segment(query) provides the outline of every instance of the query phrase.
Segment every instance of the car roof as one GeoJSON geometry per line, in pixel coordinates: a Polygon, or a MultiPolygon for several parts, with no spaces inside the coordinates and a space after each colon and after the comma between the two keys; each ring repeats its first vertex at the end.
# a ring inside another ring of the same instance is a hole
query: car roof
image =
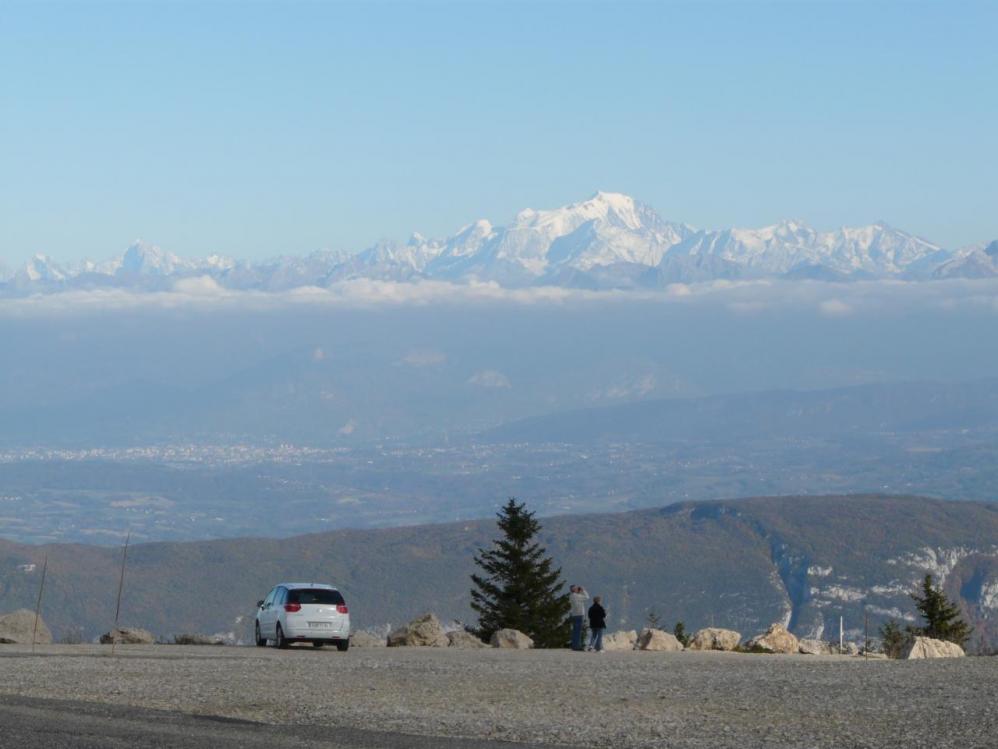
{"type": "Polygon", "coordinates": [[[290,589],[312,588],[321,589],[336,590],[338,589],[334,586],[322,583],[300,582],[284,582],[279,584],[275,587],[282,587],[290,589]]]}

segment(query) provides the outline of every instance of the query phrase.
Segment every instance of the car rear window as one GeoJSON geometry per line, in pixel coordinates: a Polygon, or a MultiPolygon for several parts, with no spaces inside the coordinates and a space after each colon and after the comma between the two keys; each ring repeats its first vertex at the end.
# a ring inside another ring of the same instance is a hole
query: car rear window
{"type": "Polygon", "coordinates": [[[344,604],[344,598],[338,591],[326,589],[296,589],[288,591],[288,603],[313,604],[340,605],[344,604]]]}

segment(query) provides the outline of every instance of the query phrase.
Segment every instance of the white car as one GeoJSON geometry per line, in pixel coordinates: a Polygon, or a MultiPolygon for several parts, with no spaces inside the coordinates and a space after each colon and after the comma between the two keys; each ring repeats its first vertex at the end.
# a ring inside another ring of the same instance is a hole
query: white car
{"type": "Polygon", "coordinates": [[[255,628],[255,641],[257,646],[265,646],[269,640],[278,648],[283,649],[296,642],[310,642],[316,648],[328,643],[335,644],[340,651],[348,651],[350,638],[350,623],[349,610],[341,593],[334,586],[312,583],[282,583],[275,586],[266,597],[257,604],[255,628]]]}

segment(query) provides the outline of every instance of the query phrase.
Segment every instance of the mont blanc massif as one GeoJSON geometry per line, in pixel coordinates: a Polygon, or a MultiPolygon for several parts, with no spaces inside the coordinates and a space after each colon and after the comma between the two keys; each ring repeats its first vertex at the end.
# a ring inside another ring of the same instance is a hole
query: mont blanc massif
{"type": "Polygon", "coordinates": [[[168,289],[177,279],[208,276],[225,289],[276,291],[306,286],[321,287],[358,279],[389,281],[435,280],[458,283],[494,283],[505,287],[554,286],[586,289],[655,289],[671,284],[721,280],[774,279],[845,281],[885,279],[914,280],[998,277],[998,241],[961,248],[947,248],[882,223],[820,232],[791,219],[758,229],[698,230],[688,225],[664,220],[651,208],[624,194],[599,192],[587,200],[553,210],[522,210],[507,226],[496,226],[484,219],[468,224],[446,239],[428,239],[416,233],[405,244],[383,241],[361,252],[318,251],[304,257],[285,257],[254,263],[216,255],[189,260],[138,241],[113,260],[64,266],[39,253],[18,270],[0,269],[0,293],[10,296],[78,289],[125,287],[146,290],[168,289]]]}

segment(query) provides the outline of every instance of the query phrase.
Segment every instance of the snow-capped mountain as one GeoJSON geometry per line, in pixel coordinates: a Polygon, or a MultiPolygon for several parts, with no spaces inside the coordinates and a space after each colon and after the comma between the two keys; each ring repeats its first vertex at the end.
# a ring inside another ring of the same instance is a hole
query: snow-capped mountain
{"type": "Polygon", "coordinates": [[[985,247],[978,247],[959,254],[941,265],[935,271],[933,276],[940,279],[953,278],[991,278],[998,277],[998,239],[985,247]]]}
{"type": "Polygon", "coordinates": [[[649,207],[619,193],[599,192],[588,200],[553,210],[526,209],[518,213],[509,226],[496,228],[484,219],[463,228],[456,236],[444,243],[443,251],[427,267],[431,274],[460,279],[492,280],[516,284],[531,283],[555,278],[569,270],[583,273],[619,264],[628,264],[648,267],[657,264],[668,249],[694,232],[689,226],[665,222],[649,207]]]}
{"type": "Polygon", "coordinates": [[[273,291],[362,279],[406,282],[431,279],[453,282],[490,281],[506,286],[554,285],[589,288],[653,288],[676,282],[689,283],[721,279],[776,278],[840,281],[895,278],[915,280],[998,276],[998,242],[953,253],[931,242],[880,222],[867,226],[818,231],[801,222],[789,220],[758,229],[697,230],[685,224],[663,220],[652,208],[620,193],[598,192],[589,199],[551,210],[523,209],[504,227],[479,218],[446,238],[432,239],[415,234],[406,242],[383,241],[358,253],[325,250],[305,256],[283,256],[254,264],[216,255],[203,258],[185,258],[138,241],[112,260],[66,267],[38,254],[19,270],[0,277],[0,293],[11,295],[106,285],[148,290],[169,288],[179,278],[208,275],[224,288],[273,291]]]}
{"type": "Polygon", "coordinates": [[[122,277],[133,276],[171,276],[182,275],[194,272],[223,272],[234,267],[236,263],[230,258],[214,255],[199,259],[185,259],[139,240],[134,243],[119,257],[107,263],[95,267],[96,272],[122,277]]]}
{"type": "Polygon", "coordinates": [[[424,276],[431,261],[440,254],[444,246],[439,242],[425,239],[420,234],[414,234],[407,243],[402,244],[385,240],[350,258],[333,271],[331,280],[346,280],[358,278],[367,278],[379,280],[408,281],[424,276]]]}
{"type": "Polygon", "coordinates": [[[787,220],[761,229],[735,229],[699,232],[673,247],[663,260],[666,267],[681,258],[708,256],[742,269],[743,275],[753,277],[770,277],[790,274],[821,275],[820,271],[839,277],[871,278],[904,276],[912,267],[930,257],[939,262],[949,256],[939,246],[881,223],[855,228],[842,228],[828,232],[818,232],[800,222],[787,220]]]}
{"type": "Polygon", "coordinates": [[[11,283],[21,287],[29,287],[35,285],[42,287],[63,282],[71,273],[44,254],[36,254],[14,273],[11,283]]]}

